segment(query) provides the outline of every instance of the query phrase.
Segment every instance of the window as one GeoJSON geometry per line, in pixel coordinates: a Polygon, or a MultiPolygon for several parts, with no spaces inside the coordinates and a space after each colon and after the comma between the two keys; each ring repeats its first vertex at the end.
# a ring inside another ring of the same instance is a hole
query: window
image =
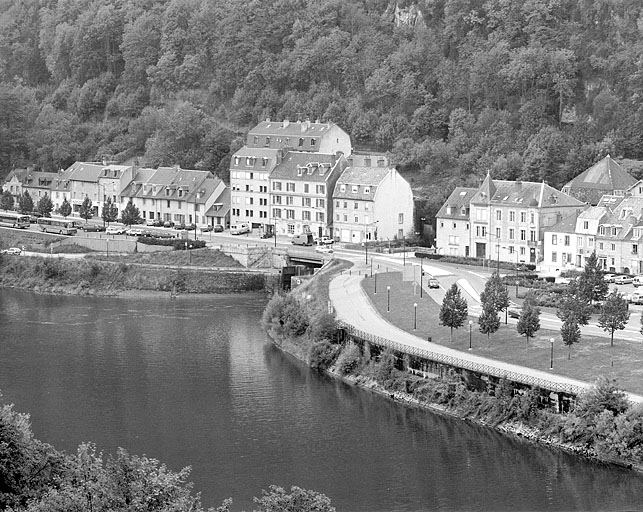
{"type": "Polygon", "coordinates": [[[600,226],[599,229],[599,235],[605,235],[605,228],[604,226],[600,226]]]}
{"type": "Polygon", "coordinates": [[[354,217],[354,221],[355,223],[359,223],[359,218],[356,214],[354,217]]]}
{"type": "Polygon", "coordinates": [[[365,194],[369,194],[370,192],[370,187],[366,186],[364,188],[364,192],[365,194]]]}
{"type": "Polygon", "coordinates": [[[515,249],[514,246],[510,246],[508,247],[509,251],[509,254],[513,254],[515,253],[515,249]]]}
{"type": "Polygon", "coordinates": [[[169,200],[167,200],[167,208],[170,208],[170,205],[171,201],[169,200]]]}
{"type": "Polygon", "coordinates": [[[304,193],[308,194],[309,192],[309,185],[310,184],[306,183],[304,185],[304,193]]]}
{"type": "Polygon", "coordinates": [[[273,204],[277,204],[281,205],[282,203],[282,197],[279,195],[274,195],[276,196],[272,196],[273,200],[273,204]]]}
{"type": "Polygon", "coordinates": [[[509,218],[510,222],[515,222],[515,211],[510,211],[509,214],[509,218]]]}
{"type": "Polygon", "coordinates": [[[287,182],[286,185],[286,191],[291,192],[295,192],[295,183],[291,182],[287,182]]]}
{"type": "Polygon", "coordinates": [[[531,242],[535,242],[536,240],[536,231],[534,230],[530,230],[530,240],[531,242]]]}
{"type": "Polygon", "coordinates": [[[359,188],[358,185],[353,185],[351,189],[351,192],[355,194],[359,192],[359,188]]]}
{"type": "Polygon", "coordinates": [[[355,210],[359,209],[359,204],[358,202],[354,202],[354,208],[355,210]]]}
{"type": "Polygon", "coordinates": [[[496,220],[501,221],[502,219],[502,211],[500,210],[496,210],[496,220]]]}
{"type": "Polygon", "coordinates": [[[268,136],[267,135],[265,142],[265,147],[269,147],[270,146],[271,138],[268,136]]]}
{"type": "Polygon", "coordinates": [[[310,221],[311,219],[310,211],[306,210],[305,209],[302,213],[302,219],[306,221],[310,221]]]}
{"type": "Polygon", "coordinates": [[[345,192],[346,190],[346,186],[347,185],[344,184],[340,185],[340,190],[341,192],[345,192]]]}
{"type": "Polygon", "coordinates": [[[583,247],[583,238],[579,236],[578,238],[577,236],[577,245],[579,248],[583,247]]]}
{"type": "Polygon", "coordinates": [[[322,199],[318,198],[317,197],[315,206],[318,208],[325,208],[325,199],[322,199]]]}
{"type": "Polygon", "coordinates": [[[557,252],[552,252],[552,256],[551,261],[554,263],[558,262],[557,261],[557,252]]]}
{"type": "Polygon", "coordinates": [[[612,243],[610,245],[610,251],[615,251],[615,245],[616,244],[612,243]]]}
{"type": "Polygon", "coordinates": [[[304,140],[303,138],[299,138],[298,146],[301,147],[304,145],[304,140]]]}
{"type": "Polygon", "coordinates": [[[286,218],[289,219],[295,219],[295,210],[289,209],[287,209],[286,212],[286,218]]]}
{"type": "Polygon", "coordinates": [[[501,236],[501,228],[496,228],[495,232],[496,236],[497,239],[498,237],[498,240],[501,236]]]}
{"type": "Polygon", "coordinates": [[[633,244],[632,247],[632,254],[638,254],[638,244],[633,244]]]}
{"type": "Polygon", "coordinates": [[[310,142],[310,146],[313,147],[316,145],[316,140],[315,138],[311,138],[310,142]]]}
{"type": "Polygon", "coordinates": [[[316,212],[316,221],[319,222],[325,222],[325,216],[324,212],[316,212]]]}
{"type": "Polygon", "coordinates": [[[263,157],[262,160],[262,167],[266,167],[268,160],[266,157],[263,157]]]}
{"type": "Polygon", "coordinates": [[[456,229],[457,227],[457,225],[454,221],[453,225],[453,229],[456,229]]]}
{"type": "Polygon", "coordinates": [[[583,229],[589,229],[589,225],[588,221],[583,221],[583,229]]]}
{"type": "Polygon", "coordinates": [[[276,181],[274,182],[273,183],[273,187],[272,189],[276,191],[280,191],[282,190],[282,186],[281,182],[276,181]]]}
{"type": "Polygon", "coordinates": [[[316,193],[319,194],[325,194],[325,189],[326,191],[325,185],[321,184],[323,185],[316,185],[316,193]]]}
{"type": "Polygon", "coordinates": [[[515,230],[512,228],[510,228],[509,231],[509,239],[512,240],[515,238],[515,230]]]}
{"type": "Polygon", "coordinates": [[[565,235],[564,238],[564,244],[565,246],[569,246],[570,244],[570,237],[569,235],[565,235]]]}
{"type": "Polygon", "coordinates": [[[258,143],[258,136],[254,136],[253,141],[254,145],[257,145],[258,143]]]}
{"type": "Polygon", "coordinates": [[[535,223],[535,213],[530,213],[530,223],[533,224],[535,223]]]}
{"type": "Polygon", "coordinates": [[[235,155],[234,161],[234,165],[237,166],[238,166],[240,161],[240,157],[236,156],[235,155]]]}
{"type": "Polygon", "coordinates": [[[604,250],[604,246],[603,242],[599,242],[599,250],[602,250],[600,251],[604,250]]]}
{"type": "Polygon", "coordinates": [[[526,221],[526,212],[520,212],[520,221],[521,223],[525,223],[526,221]]]}
{"type": "Polygon", "coordinates": [[[403,224],[404,222],[404,215],[403,213],[399,213],[398,216],[398,222],[399,224],[403,224]]]}
{"type": "Polygon", "coordinates": [[[557,236],[556,234],[552,234],[552,245],[557,245],[557,236]]]}
{"type": "Polygon", "coordinates": [[[526,230],[522,229],[521,231],[520,229],[520,239],[521,241],[525,241],[526,239],[526,230]]]}
{"type": "Polygon", "coordinates": [[[482,234],[482,237],[486,237],[487,235],[487,230],[486,226],[482,226],[481,230],[482,234]]]}
{"type": "Polygon", "coordinates": [[[305,207],[310,207],[311,205],[311,198],[309,197],[306,197],[302,198],[302,205],[305,207]]]}
{"type": "Polygon", "coordinates": [[[520,255],[523,256],[525,255],[525,249],[524,247],[520,247],[520,255]]]}
{"type": "Polygon", "coordinates": [[[286,196],[285,199],[286,200],[285,203],[287,205],[293,205],[294,203],[294,197],[292,196],[286,196]]]}
{"type": "Polygon", "coordinates": [[[616,236],[617,234],[617,227],[612,227],[612,236],[616,236]]]}
{"type": "Polygon", "coordinates": [[[347,222],[347,216],[345,213],[343,216],[343,221],[346,222],[347,222]]]}

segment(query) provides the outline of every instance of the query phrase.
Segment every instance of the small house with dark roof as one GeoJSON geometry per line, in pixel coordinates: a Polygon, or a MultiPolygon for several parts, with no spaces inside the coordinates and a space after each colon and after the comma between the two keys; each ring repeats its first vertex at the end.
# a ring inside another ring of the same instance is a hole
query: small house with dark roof
{"type": "Polygon", "coordinates": [[[442,248],[442,254],[471,256],[470,237],[470,205],[471,199],[476,193],[478,189],[474,188],[460,187],[456,187],[447,200],[436,214],[437,236],[436,243],[437,247],[442,248]]]}
{"type": "Polygon", "coordinates": [[[625,171],[623,167],[608,155],[607,156],[577,176],[569,182],[562,188],[562,192],[568,195],[591,205],[597,205],[601,197],[606,194],[611,195],[623,196],[638,181],[625,171]]]}
{"type": "Polygon", "coordinates": [[[575,212],[570,215],[561,219],[561,220],[552,226],[545,228],[543,238],[542,260],[540,264],[540,269],[558,273],[564,270],[580,267],[584,264],[584,260],[579,252],[582,247],[583,238],[576,235],[576,228],[578,219],[582,213],[575,212]]]}
{"type": "Polygon", "coordinates": [[[376,240],[401,239],[412,234],[414,206],[412,190],[408,182],[393,167],[349,166],[344,171],[335,184],[333,195],[333,233],[335,238],[343,242],[354,243],[376,240]]]}

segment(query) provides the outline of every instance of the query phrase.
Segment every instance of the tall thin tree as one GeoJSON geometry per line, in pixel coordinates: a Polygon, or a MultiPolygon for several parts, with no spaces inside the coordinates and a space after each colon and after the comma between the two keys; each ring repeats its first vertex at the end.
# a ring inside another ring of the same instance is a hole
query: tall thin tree
{"type": "Polygon", "coordinates": [[[468,308],[466,299],[462,296],[457,284],[454,283],[445,294],[439,315],[440,324],[445,326],[450,327],[450,341],[453,342],[453,329],[461,327],[464,323],[468,315],[468,308]]]}

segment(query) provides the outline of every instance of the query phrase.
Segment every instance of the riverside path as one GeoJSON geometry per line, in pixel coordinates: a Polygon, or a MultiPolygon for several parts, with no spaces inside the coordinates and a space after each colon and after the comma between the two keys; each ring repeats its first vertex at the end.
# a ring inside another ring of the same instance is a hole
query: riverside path
{"type": "MultiPolygon", "coordinates": [[[[361,284],[362,276],[348,273],[344,273],[331,280],[329,288],[329,296],[338,320],[371,337],[385,346],[390,346],[402,352],[424,356],[429,359],[499,377],[506,377],[521,383],[540,386],[547,389],[573,392],[575,394],[590,387],[590,383],[577,380],[558,375],[483,357],[429,342],[394,326],[381,317],[363,290],[361,284]]],[[[643,402],[643,396],[628,393],[629,400],[637,404],[643,402]]]]}

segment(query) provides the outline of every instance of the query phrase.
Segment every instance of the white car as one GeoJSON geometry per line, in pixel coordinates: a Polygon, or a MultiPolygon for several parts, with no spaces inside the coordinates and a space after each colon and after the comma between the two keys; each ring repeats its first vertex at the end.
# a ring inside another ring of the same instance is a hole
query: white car
{"type": "Polygon", "coordinates": [[[123,226],[108,226],[106,229],[106,233],[109,234],[125,234],[127,229],[123,226]]]}
{"type": "Polygon", "coordinates": [[[10,247],[12,248],[5,249],[1,251],[0,252],[0,253],[5,254],[17,255],[21,255],[22,251],[20,248],[14,247],[10,247]]]}
{"type": "Polygon", "coordinates": [[[334,239],[326,236],[322,236],[322,237],[316,239],[317,244],[322,245],[330,245],[334,244],[334,239]]]}
{"type": "Polygon", "coordinates": [[[318,245],[317,247],[316,245],[315,251],[319,253],[331,254],[334,252],[332,248],[333,247],[331,247],[327,245],[318,245]]]}

